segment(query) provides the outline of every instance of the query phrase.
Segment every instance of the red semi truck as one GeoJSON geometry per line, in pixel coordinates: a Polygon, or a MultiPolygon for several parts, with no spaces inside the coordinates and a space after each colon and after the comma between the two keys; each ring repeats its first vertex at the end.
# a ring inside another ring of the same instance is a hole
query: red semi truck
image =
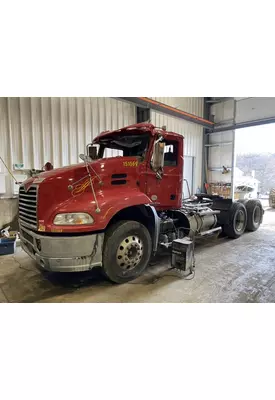
{"type": "Polygon", "coordinates": [[[87,147],[87,155],[81,155],[83,163],[45,172],[24,182],[19,188],[19,222],[22,247],[37,263],[40,268],[50,271],[69,272],[90,270],[94,267],[101,267],[105,275],[114,282],[121,283],[134,279],[144,271],[152,255],[162,247],[170,248],[175,240],[186,237],[194,240],[199,237],[221,232],[231,238],[239,238],[246,230],[255,231],[260,226],[263,216],[263,211],[260,201],[250,200],[244,203],[202,194],[183,200],[184,136],[158,128],[151,124],[141,123],[115,130],[101,133],[87,147]]]}

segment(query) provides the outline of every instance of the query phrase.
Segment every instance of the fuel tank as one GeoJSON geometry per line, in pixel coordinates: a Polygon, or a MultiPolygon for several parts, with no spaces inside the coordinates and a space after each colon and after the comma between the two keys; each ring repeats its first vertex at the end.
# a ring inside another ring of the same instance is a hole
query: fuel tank
{"type": "Polygon", "coordinates": [[[196,235],[211,229],[215,228],[217,224],[217,217],[216,215],[211,213],[213,211],[210,209],[208,209],[209,213],[201,215],[197,213],[192,214],[194,215],[189,215],[187,216],[189,224],[189,237],[194,237],[194,235],[196,235]]]}
{"type": "Polygon", "coordinates": [[[180,232],[182,229],[182,236],[188,236],[191,238],[216,227],[217,223],[217,211],[213,211],[210,207],[202,207],[199,211],[194,209],[193,211],[187,211],[184,209],[177,210],[173,210],[173,216],[179,220],[178,224],[180,232]]]}

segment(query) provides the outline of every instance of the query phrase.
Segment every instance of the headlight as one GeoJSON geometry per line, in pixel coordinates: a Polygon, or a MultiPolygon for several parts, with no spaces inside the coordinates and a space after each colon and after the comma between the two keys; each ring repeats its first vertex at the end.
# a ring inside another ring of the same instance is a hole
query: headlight
{"type": "Polygon", "coordinates": [[[58,214],[55,216],[54,223],[56,225],[74,225],[91,224],[95,221],[94,220],[89,214],[85,213],[61,213],[63,214],[58,214]]]}

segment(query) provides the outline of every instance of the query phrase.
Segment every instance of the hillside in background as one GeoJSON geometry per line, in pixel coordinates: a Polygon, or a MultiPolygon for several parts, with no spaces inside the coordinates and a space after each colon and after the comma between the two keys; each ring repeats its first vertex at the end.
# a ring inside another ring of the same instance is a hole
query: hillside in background
{"type": "Polygon", "coordinates": [[[275,188],[275,154],[270,153],[266,153],[260,154],[251,153],[249,154],[237,155],[236,166],[242,170],[246,175],[251,175],[252,170],[255,170],[255,178],[261,182],[260,188],[262,193],[269,191],[273,188],[275,188]]]}

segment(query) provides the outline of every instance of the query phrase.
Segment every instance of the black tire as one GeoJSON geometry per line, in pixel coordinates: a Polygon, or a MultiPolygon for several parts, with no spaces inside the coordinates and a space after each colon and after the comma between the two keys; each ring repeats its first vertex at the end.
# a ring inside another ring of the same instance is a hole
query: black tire
{"type": "Polygon", "coordinates": [[[247,222],[247,213],[246,208],[242,203],[238,202],[234,202],[228,212],[228,217],[223,229],[224,234],[230,238],[235,239],[239,238],[245,231],[247,222]]]}
{"type": "Polygon", "coordinates": [[[248,200],[249,199],[241,199],[236,201],[242,204],[246,205],[246,204],[248,200]]]}
{"type": "Polygon", "coordinates": [[[124,220],[112,225],[107,231],[105,237],[103,253],[103,270],[108,279],[116,283],[124,283],[132,280],[138,277],[142,273],[149,263],[152,250],[152,241],[148,230],[144,225],[136,221],[130,221],[124,220]]]}
{"type": "Polygon", "coordinates": [[[256,231],[260,226],[262,222],[263,218],[263,210],[262,205],[260,201],[255,199],[251,199],[246,202],[245,207],[246,205],[247,215],[247,231],[256,231]]]}

